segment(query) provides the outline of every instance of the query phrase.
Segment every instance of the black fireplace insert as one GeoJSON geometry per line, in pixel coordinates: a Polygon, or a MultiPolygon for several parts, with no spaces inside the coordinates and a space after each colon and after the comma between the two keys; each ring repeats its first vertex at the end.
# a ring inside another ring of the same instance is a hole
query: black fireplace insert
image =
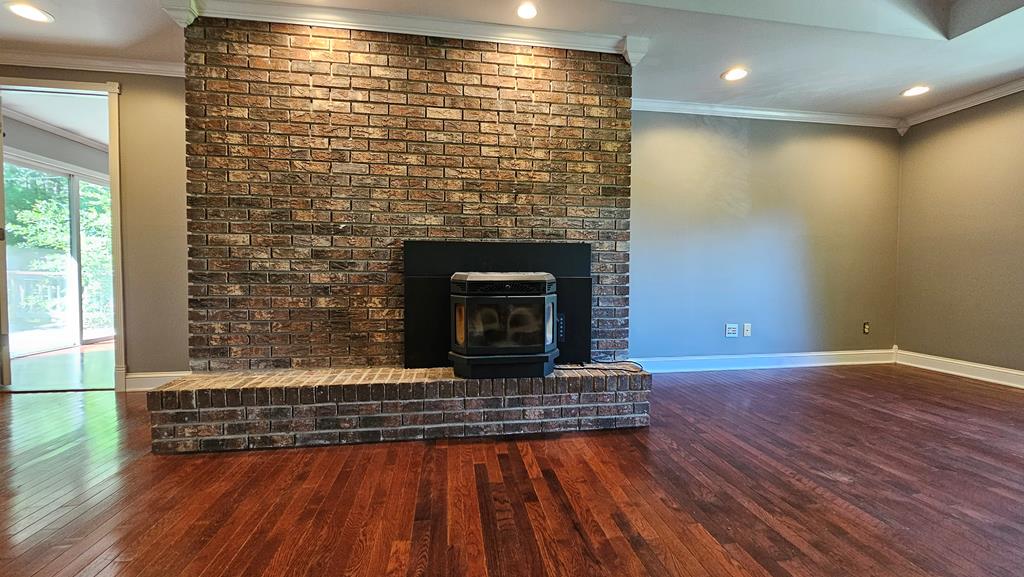
{"type": "Polygon", "coordinates": [[[461,289],[452,290],[452,278],[455,273],[470,271],[489,273],[519,273],[523,271],[542,271],[554,276],[557,291],[555,335],[556,364],[580,364],[591,362],[592,283],[591,272],[592,258],[590,245],[585,243],[545,242],[443,241],[407,240],[404,244],[404,326],[405,330],[404,361],[405,368],[428,368],[454,365],[449,353],[463,354],[453,347],[452,299],[461,289]]]}
{"type": "Polygon", "coordinates": [[[451,322],[451,350],[449,356],[457,376],[468,378],[484,378],[545,376],[554,369],[554,360],[559,354],[556,341],[557,309],[557,282],[552,274],[539,272],[456,272],[451,278],[450,316],[451,322]]]}

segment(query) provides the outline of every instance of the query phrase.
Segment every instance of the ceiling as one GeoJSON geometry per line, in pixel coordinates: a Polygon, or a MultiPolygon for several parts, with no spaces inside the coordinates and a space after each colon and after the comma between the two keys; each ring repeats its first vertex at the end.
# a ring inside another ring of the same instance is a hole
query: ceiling
{"type": "Polygon", "coordinates": [[[39,24],[22,19],[5,10],[0,10],[0,50],[35,51],[45,53],[72,54],[87,57],[107,57],[174,62],[182,62],[184,48],[182,31],[162,9],[160,0],[25,0],[53,14],[57,20],[51,24],[39,24]]]}
{"type": "MultiPolygon", "coordinates": [[[[750,107],[905,118],[937,106],[1024,77],[1024,0],[535,0],[540,14],[530,22],[519,19],[514,12],[520,0],[448,0],[440,3],[417,0],[195,0],[199,6],[229,5],[238,13],[270,6],[298,15],[339,8],[414,16],[427,19],[538,27],[542,29],[649,37],[650,49],[634,70],[634,98],[750,107]],[[735,64],[751,68],[750,77],[738,83],[723,83],[718,74],[735,64]],[[898,93],[915,83],[933,86],[931,93],[915,98],[901,98],[898,93]]],[[[37,0],[57,17],[55,24],[41,25],[18,19],[4,10],[0,15],[0,62],[5,51],[143,60],[181,64],[183,47],[182,31],[161,8],[161,0],[37,0]]]]}
{"type": "Polygon", "coordinates": [[[46,130],[54,128],[104,146],[108,145],[108,104],[106,95],[99,96],[76,94],[66,94],[51,92],[36,92],[5,90],[0,92],[0,98],[4,115],[46,130]]]}

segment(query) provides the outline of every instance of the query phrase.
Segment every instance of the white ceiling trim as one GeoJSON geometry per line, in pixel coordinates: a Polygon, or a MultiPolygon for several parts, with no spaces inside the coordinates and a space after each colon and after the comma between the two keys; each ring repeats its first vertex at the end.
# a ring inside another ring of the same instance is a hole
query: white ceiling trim
{"type": "Polygon", "coordinates": [[[631,63],[635,65],[646,51],[649,42],[647,38],[616,35],[534,28],[519,26],[445,19],[290,3],[229,0],[162,0],[163,7],[181,24],[188,22],[191,14],[199,16],[306,25],[453,38],[490,42],[560,48],[607,53],[630,54],[631,63]]]}
{"type": "Polygon", "coordinates": [[[185,77],[185,68],[184,63],[165,62],[145,60],[135,60],[115,58],[100,58],[74,55],[52,54],[33,52],[7,51],[0,51],[0,64],[6,65],[94,71],[179,77],[185,77]]]}
{"type": "Polygon", "coordinates": [[[628,63],[632,66],[636,66],[646,55],[650,47],[650,39],[645,37],[629,36],[625,36],[621,42],[620,47],[620,51],[628,63]]]}
{"type": "Polygon", "coordinates": [[[1024,91],[1024,78],[1014,81],[973,94],[907,117],[906,122],[908,126],[912,126],[969,108],[1020,92],[1024,91]]]}
{"type": "Polygon", "coordinates": [[[1007,96],[1024,91],[1024,78],[1017,80],[970,95],[903,118],[879,116],[787,110],[677,101],[633,98],[632,110],[741,118],[833,124],[887,128],[896,128],[902,136],[912,126],[995,100],[1007,96]]]}
{"type": "Polygon", "coordinates": [[[103,152],[108,152],[108,146],[104,143],[68,130],[35,117],[7,107],[6,106],[1,110],[4,117],[17,121],[62,138],[76,142],[103,152]]]}
{"type": "Polygon", "coordinates": [[[197,6],[195,0],[161,0],[161,4],[163,8],[180,27],[186,27],[194,21],[199,15],[197,6]]]}
{"type": "Polygon", "coordinates": [[[666,112],[671,113],[769,120],[832,124],[887,128],[900,128],[901,120],[893,117],[790,110],[746,107],[716,104],[633,98],[632,109],[636,111],[666,112]]]}

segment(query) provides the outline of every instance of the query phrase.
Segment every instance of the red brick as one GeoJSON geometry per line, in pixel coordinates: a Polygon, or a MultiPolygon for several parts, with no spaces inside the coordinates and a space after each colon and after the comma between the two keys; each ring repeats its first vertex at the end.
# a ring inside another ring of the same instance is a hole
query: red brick
{"type": "Polygon", "coordinates": [[[406,238],[455,238],[589,241],[594,245],[595,301],[595,358],[626,356],[628,321],[630,70],[621,57],[567,50],[293,25],[200,19],[187,30],[187,121],[192,365],[198,369],[296,367],[402,362],[401,241],[406,238]],[[253,321],[225,324],[218,319],[253,321]]]}

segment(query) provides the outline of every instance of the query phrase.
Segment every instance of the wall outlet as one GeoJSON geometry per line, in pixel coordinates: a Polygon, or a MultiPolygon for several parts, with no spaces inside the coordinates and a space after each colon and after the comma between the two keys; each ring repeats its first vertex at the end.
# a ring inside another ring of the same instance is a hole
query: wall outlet
{"type": "Polygon", "coordinates": [[[870,334],[871,330],[871,323],[869,322],[864,322],[862,328],[862,333],[866,335],[870,334]]]}
{"type": "Polygon", "coordinates": [[[725,338],[737,338],[739,335],[739,325],[734,323],[730,323],[725,325],[725,338]]]}
{"type": "Polygon", "coordinates": [[[743,326],[743,337],[751,337],[752,335],[752,323],[744,323],[743,326]]]}

